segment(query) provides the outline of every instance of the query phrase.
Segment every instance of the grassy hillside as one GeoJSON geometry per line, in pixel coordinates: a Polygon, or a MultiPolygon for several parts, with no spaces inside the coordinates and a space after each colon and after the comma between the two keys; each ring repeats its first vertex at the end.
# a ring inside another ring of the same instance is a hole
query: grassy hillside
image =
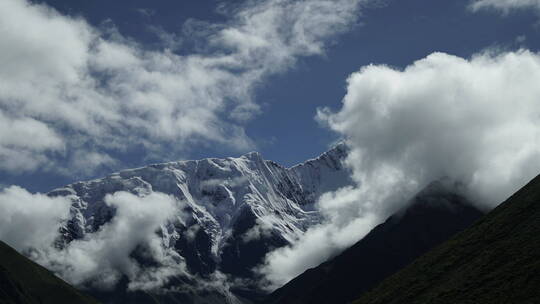
{"type": "Polygon", "coordinates": [[[490,303],[514,303],[525,304],[540,303],[540,175],[474,225],[417,260],[399,272],[388,278],[375,288],[353,303],[355,304],[376,303],[387,304],[398,303],[447,304],[490,303]]]}
{"type": "Polygon", "coordinates": [[[37,303],[44,304],[94,304],[98,302],[84,295],[46,269],[28,259],[6,244],[0,241],[0,304],[12,303],[31,304],[37,303]]]}

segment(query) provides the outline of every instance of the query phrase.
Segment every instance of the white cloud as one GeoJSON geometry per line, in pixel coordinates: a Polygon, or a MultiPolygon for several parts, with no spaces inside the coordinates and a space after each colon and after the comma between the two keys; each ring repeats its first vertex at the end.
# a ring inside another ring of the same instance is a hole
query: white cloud
{"type": "Polygon", "coordinates": [[[291,245],[273,250],[266,255],[264,263],[255,270],[263,276],[262,287],[271,291],[283,285],[306,270],[316,266],[332,257],[339,252],[349,247],[366,234],[376,224],[378,219],[368,205],[358,204],[359,189],[347,188],[339,189],[334,193],[326,193],[319,199],[318,208],[325,219],[321,224],[310,228],[296,239],[291,245]]]}
{"type": "Polygon", "coordinates": [[[524,50],[500,54],[481,53],[468,60],[442,53],[434,53],[401,71],[384,66],[367,66],[348,78],[348,91],[340,111],[334,114],[325,109],[319,111],[318,118],[328,123],[330,128],[348,138],[353,150],[348,161],[354,168],[355,177],[359,184],[371,181],[382,174],[422,186],[435,179],[445,176],[467,183],[476,197],[486,204],[494,206],[539,172],[540,166],[531,161],[540,154],[540,105],[538,101],[540,90],[537,84],[540,79],[540,55],[524,50]]]}
{"type": "Polygon", "coordinates": [[[166,251],[162,245],[163,240],[157,233],[169,220],[173,220],[180,212],[180,202],[169,196],[159,193],[154,193],[141,197],[125,192],[118,192],[112,195],[107,195],[105,199],[106,204],[116,209],[115,216],[95,233],[89,234],[83,239],[71,241],[63,250],[47,247],[38,248],[33,258],[43,265],[54,271],[71,283],[78,285],[88,284],[100,288],[113,288],[123,274],[129,278],[128,289],[141,289],[146,290],[161,287],[172,276],[184,273],[185,269],[182,258],[172,250],[166,251]],[[138,248],[149,259],[156,261],[157,265],[141,267],[131,254],[138,248]]]}
{"type": "Polygon", "coordinates": [[[31,170],[35,169],[48,157],[42,153],[49,152],[61,152],[64,148],[63,138],[59,135],[46,124],[30,117],[12,117],[5,115],[0,108],[0,170],[18,170],[16,169],[31,170]]]}
{"type": "Polygon", "coordinates": [[[540,9],[540,0],[475,0],[470,3],[469,7],[472,11],[476,11],[484,9],[493,9],[502,11],[503,13],[507,13],[511,10],[520,9],[530,9],[528,8],[536,9],[540,9]]]}
{"type": "Polygon", "coordinates": [[[271,282],[270,287],[277,287],[301,272],[322,262],[330,256],[349,246],[391,214],[403,207],[410,197],[431,181],[446,177],[465,183],[468,195],[482,207],[494,207],[535,176],[540,173],[540,134],[540,54],[522,50],[501,54],[480,53],[468,60],[443,53],[435,53],[401,70],[382,65],[370,65],[349,76],[347,91],[342,108],[335,113],[328,109],[320,109],[317,118],[346,139],[351,151],[346,163],[352,168],[357,187],[346,188],[321,196],[318,207],[327,220],[321,225],[310,229],[291,246],[276,250],[267,255],[265,263],[259,270],[271,282]]]}
{"type": "Polygon", "coordinates": [[[275,226],[272,224],[273,218],[270,216],[265,216],[256,219],[255,225],[252,227],[242,235],[242,241],[247,243],[261,239],[261,238],[271,236],[272,231],[275,226]]]}
{"type": "Polygon", "coordinates": [[[122,276],[128,277],[128,290],[162,290],[171,277],[181,276],[197,283],[193,286],[179,286],[180,290],[200,292],[207,292],[208,289],[228,292],[229,285],[233,280],[217,272],[213,274],[211,279],[192,275],[187,270],[184,258],[174,251],[174,247],[168,247],[167,243],[183,236],[177,235],[173,230],[174,224],[184,221],[183,202],[165,194],[154,192],[142,197],[126,192],[116,192],[105,197],[105,203],[116,211],[111,220],[92,233],[87,233],[84,238],[71,241],[60,248],[56,243],[60,235],[60,228],[65,226],[70,216],[70,209],[72,202],[69,197],[51,197],[41,194],[33,194],[17,186],[11,186],[0,189],[0,239],[40,264],[53,271],[67,281],[80,287],[91,287],[105,290],[114,288],[122,276]],[[140,265],[141,258],[145,261],[153,262],[140,265]]]}
{"type": "MultiPolygon", "coordinates": [[[[324,0],[290,1],[279,0],[249,1],[230,12],[230,20],[223,24],[206,24],[199,29],[205,43],[200,54],[178,55],[169,50],[150,50],[119,34],[111,24],[106,24],[107,29],[99,29],[90,25],[83,19],[64,16],[43,4],[32,4],[24,0],[5,0],[0,3],[0,38],[3,42],[0,46],[0,97],[1,123],[5,127],[0,134],[0,162],[4,171],[33,170],[48,163],[47,168],[55,168],[54,161],[73,164],[72,169],[87,167],[88,164],[77,164],[77,160],[99,157],[107,163],[115,163],[110,151],[123,152],[142,146],[149,155],[160,155],[171,152],[165,145],[177,149],[173,154],[188,150],[193,144],[208,143],[221,144],[232,149],[245,149],[253,144],[244,131],[243,124],[259,112],[259,106],[253,99],[253,91],[268,75],[285,71],[291,68],[299,57],[323,54],[325,46],[337,35],[355,24],[358,17],[358,6],[361,0],[324,0]],[[20,142],[32,142],[31,138],[43,138],[21,147],[20,142]],[[13,138],[18,138],[17,145],[10,143],[13,138]],[[28,126],[22,129],[18,127],[23,123],[28,126]]],[[[167,45],[174,45],[174,41],[168,41],[167,45]]]]}
{"type": "Polygon", "coordinates": [[[220,178],[204,180],[200,183],[201,188],[210,187],[210,188],[214,187],[221,186],[221,185],[229,187],[229,188],[238,187],[248,183],[249,182],[247,177],[243,176],[239,176],[239,177],[228,178],[226,179],[220,178]]]}
{"type": "Polygon", "coordinates": [[[58,230],[62,224],[62,222],[67,220],[71,204],[70,200],[62,197],[52,198],[42,194],[32,194],[22,188],[15,186],[11,186],[0,190],[0,239],[20,251],[35,247],[50,247],[58,235],[58,230]]]}

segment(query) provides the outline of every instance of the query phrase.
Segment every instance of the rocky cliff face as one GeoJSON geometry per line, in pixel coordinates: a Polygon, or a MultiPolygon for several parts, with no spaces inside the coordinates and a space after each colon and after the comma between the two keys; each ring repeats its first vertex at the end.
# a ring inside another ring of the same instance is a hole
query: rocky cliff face
{"type": "MultiPolygon", "coordinates": [[[[350,172],[341,164],[347,153],[346,147],[341,143],[319,157],[287,169],[272,161],[264,160],[259,153],[252,152],[237,158],[193,160],[158,164],[136,169],[122,171],[100,179],[76,183],[51,191],[49,196],[68,196],[72,201],[71,217],[62,230],[62,236],[56,246],[65,247],[74,240],[82,239],[96,232],[115,217],[115,208],[105,203],[105,195],[123,191],[143,197],[155,192],[168,194],[184,204],[180,215],[162,226],[157,232],[161,238],[163,248],[178,253],[189,274],[208,279],[217,272],[239,279],[248,278],[253,279],[252,268],[259,264],[270,249],[286,245],[298,234],[320,221],[320,216],[313,206],[321,194],[351,184],[350,172]]],[[[238,293],[251,298],[254,285],[239,283],[238,293]]],[[[238,301],[236,296],[227,295],[228,302],[238,301]]],[[[192,280],[184,280],[182,284],[198,284],[192,280]]]]}

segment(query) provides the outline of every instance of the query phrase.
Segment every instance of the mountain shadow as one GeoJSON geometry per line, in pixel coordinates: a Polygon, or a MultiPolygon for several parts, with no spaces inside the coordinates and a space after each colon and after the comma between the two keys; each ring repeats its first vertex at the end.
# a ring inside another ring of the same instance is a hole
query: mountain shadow
{"type": "Polygon", "coordinates": [[[540,176],[537,177],[475,224],[469,228],[417,260],[399,272],[383,281],[380,285],[359,299],[355,304],[430,303],[436,304],[455,303],[516,303],[525,304],[539,303],[540,299],[540,176]]]}
{"type": "Polygon", "coordinates": [[[454,192],[454,186],[448,181],[438,181],[432,183],[413,198],[406,208],[389,217],[385,222],[377,226],[361,240],[338,256],[314,268],[308,270],[271,294],[264,303],[288,304],[292,303],[313,304],[334,303],[332,304],[348,303],[390,275],[401,269],[413,260],[467,227],[484,214],[474,206],[466,198],[454,192]]]}
{"type": "Polygon", "coordinates": [[[20,254],[14,249],[0,241],[0,304],[45,304],[97,304],[98,302],[91,298],[83,294],[56,276],[51,272],[20,254]]]}

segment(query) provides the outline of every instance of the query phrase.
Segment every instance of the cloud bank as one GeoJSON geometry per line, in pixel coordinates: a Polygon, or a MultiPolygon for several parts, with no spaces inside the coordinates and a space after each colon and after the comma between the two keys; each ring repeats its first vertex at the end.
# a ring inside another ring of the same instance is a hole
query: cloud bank
{"type": "Polygon", "coordinates": [[[151,289],[162,286],[168,277],[184,272],[182,258],[172,251],[165,252],[162,245],[163,240],[156,232],[177,214],[181,214],[179,210],[180,205],[174,198],[160,193],[154,193],[141,197],[125,192],[118,192],[112,195],[107,195],[104,202],[109,206],[115,208],[116,213],[112,220],[94,233],[81,240],[74,240],[63,250],[46,253],[40,262],[59,274],[70,282],[77,285],[88,284],[94,284],[101,288],[113,288],[123,274],[129,278],[128,289],[151,289]],[[145,258],[156,261],[156,266],[150,267],[141,267],[132,255],[137,248],[145,258]]]}
{"type": "MultiPolygon", "coordinates": [[[[0,170],[12,172],[36,170],[62,170],[67,175],[76,170],[91,173],[95,168],[116,166],[118,160],[113,156],[135,150],[156,158],[184,153],[193,145],[219,144],[229,149],[245,150],[254,144],[245,133],[244,124],[260,112],[259,106],[254,100],[254,90],[267,76],[289,70],[300,57],[324,54],[325,47],[337,35],[356,25],[360,0],[322,0],[288,1],[281,0],[247,1],[240,6],[223,10],[230,20],[222,25],[201,23],[197,26],[186,25],[200,41],[199,53],[179,55],[169,48],[147,49],[132,39],[121,35],[110,22],[97,29],[83,19],[63,15],[44,4],[37,4],[23,0],[5,0],[0,3],[0,85],[0,170]]],[[[176,34],[170,33],[168,40],[182,40],[176,34]]],[[[174,45],[176,41],[169,41],[164,45],[174,45]]]]}
{"type": "Polygon", "coordinates": [[[240,303],[229,291],[237,285],[242,287],[246,283],[217,271],[204,278],[189,272],[184,259],[169,244],[178,238],[190,236],[179,235],[174,232],[174,226],[185,222],[184,203],[171,196],[157,192],[152,192],[142,197],[122,191],[107,195],[104,200],[105,204],[115,210],[111,220],[92,233],[88,233],[81,239],[75,239],[65,245],[60,239],[60,232],[70,218],[70,207],[73,202],[69,197],[52,197],[42,194],[32,194],[17,186],[12,186],[0,190],[0,239],[77,287],[105,291],[114,289],[122,278],[127,278],[127,290],[132,291],[139,290],[157,292],[167,291],[200,294],[217,291],[228,297],[231,303],[240,303]],[[169,279],[181,277],[194,284],[168,286],[169,279]]]}
{"type": "Polygon", "coordinates": [[[67,222],[71,200],[64,197],[52,198],[39,194],[33,195],[18,187],[12,187],[5,190],[0,196],[2,212],[2,239],[19,250],[26,253],[33,259],[75,285],[106,289],[113,288],[123,275],[129,279],[128,289],[147,290],[161,287],[171,276],[182,274],[185,270],[184,260],[173,251],[165,251],[162,245],[163,239],[157,232],[166,230],[166,224],[180,214],[181,203],[169,196],[159,193],[154,193],[141,197],[125,192],[119,192],[106,196],[105,203],[116,210],[114,217],[96,232],[88,234],[82,239],[74,240],[60,248],[53,243],[59,236],[59,228],[67,222]],[[141,267],[134,254],[154,262],[150,266],[141,267]]]}
{"type": "Polygon", "coordinates": [[[42,194],[33,194],[17,186],[11,186],[0,190],[0,239],[20,251],[33,247],[49,247],[58,235],[58,231],[63,221],[68,220],[71,203],[69,199],[62,197],[52,198],[42,194]]]}
{"type": "Polygon", "coordinates": [[[327,123],[331,129],[345,136],[353,150],[347,162],[354,168],[354,177],[360,185],[379,179],[391,181],[397,180],[422,186],[440,177],[449,177],[469,185],[470,193],[480,203],[494,206],[540,172],[540,164],[534,161],[540,156],[540,88],[536,85],[540,79],[540,54],[525,50],[499,54],[481,53],[468,60],[442,53],[434,53],[401,71],[384,66],[367,66],[349,77],[347,94],[343,101],[343,107],[337,114],[322,108],[318,113],[318,119],[327,123]]]}
{"type": "Polygon", "coordinates": [[[73,284],[89,286],[106,289],[114,286],[123,275],[129,279],[128,289],[153,289],[163,286],[169,277],[184,273],[185,266],[181,257],[173,251],[165,251],[162,243],[166,239],[156,233],[157,231],[166,231],[166,224],[182,215],[181,202],[164,194],[154,192],[142,198],[126,192],[118,192],[105,198],[106,204],[116,210],[115,217],[95,233],[87,234],[84,239],[74,240],[61,249],[54,242],[60,237],[59,230],[70,217],[71,200],[67,197],[49,197],[43,194],[32,194],[16,186],[11,186],[0,191],[0,239],[62,277],[73,284]],[[142,267],[134,257],[134,252],[148,260],[154,261],[151,266],[142,267]]]}
{"type": "Polygon", "coordinates": [[[540,80],[540,55],[526,50],[498,54],[485,52],[466,59],[442,53],[434,53],[401,70],[382,65],[369,65],[350,75],[342,108],[336,113],[327,108],[319,109],[317,119],[345,138],[351,150],[346,162],[353,170],[353,177],[357,184],[355,188],[346,188],[320,197],[319,207],[326,220],[322,225],[310,229],[291,246],[275,250],[267,255],[265,263],[260,270],[270,282],[270,287],[277,287],[308,268],[316,266],[333,254],[351,245],[388,216],[404,206],[408,199],[431,181],[446,177],[462,182],[469,197],[483,207],[492,208],[501,202],[540,172],[540,80]]]}

